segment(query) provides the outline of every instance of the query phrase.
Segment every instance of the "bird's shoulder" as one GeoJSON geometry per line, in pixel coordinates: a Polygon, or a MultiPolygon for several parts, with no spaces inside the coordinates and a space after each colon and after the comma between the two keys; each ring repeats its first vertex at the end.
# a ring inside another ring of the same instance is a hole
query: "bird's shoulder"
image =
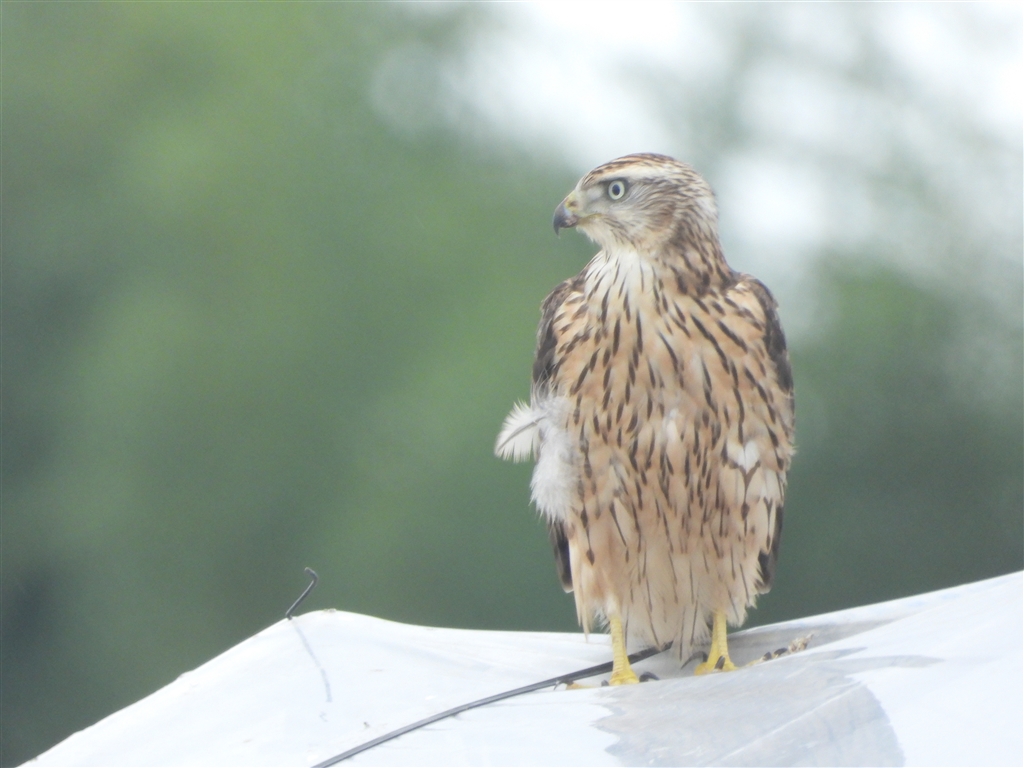
{"type": "Polygon", "coordinates": [[[586,325],[585,311],[584,272],[566,280],[556,286],[541,304],[541,318],[538,328],[536,349],[533,370],[533,380],[535,387],[544,385],[557,376],[559,365],[559,357],[557,353],[561,338],[571,333],[574,325],[586,325]]]}
{"type": "Polygon", "coordinates": [[[792,371],[785,336],[779,315],[777,302],[768,288],[759,280],[749,275],[737,273],[734,282],[723,291],[723,302],[731,311],[725,323],[734,326],[745,342],[766,355],[774,370],[777,385],[783,392],[791,393],[793,386],[792,371]]]}

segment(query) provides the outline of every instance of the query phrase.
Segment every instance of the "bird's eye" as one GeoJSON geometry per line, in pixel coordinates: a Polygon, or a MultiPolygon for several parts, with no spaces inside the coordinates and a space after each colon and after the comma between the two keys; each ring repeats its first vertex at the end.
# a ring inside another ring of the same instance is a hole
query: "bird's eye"
{"type": "Polygon", "coordinates": [[[607,185],[607,193],[610,199],[615,200],[621,199],[625,194],[627,189],[626,184],[623,180],[614,180],[607,185]]]}

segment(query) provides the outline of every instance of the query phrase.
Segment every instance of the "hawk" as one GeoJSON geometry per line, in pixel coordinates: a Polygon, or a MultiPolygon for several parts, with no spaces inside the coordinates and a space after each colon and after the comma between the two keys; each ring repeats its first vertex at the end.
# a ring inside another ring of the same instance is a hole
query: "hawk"
{"type": "Polygon", "coordinates": [[[710,654],[697,673],[735,668],[727,655],[726,626],[743,624],[747,610],[772,584],[781,538],[786,477],[793,453],[794,407],[791,368],[774,298],[762,282],[728,267],[719,241],[716,204],[710,186],[691,166],[663,155],[635,154],[611,161],[586,174],[554,212],[554,229],[579,228],[601,249],[578,275],[558,285],[542,303],[529,406],[518,402],[504,422],[495,450],[499,457],[516,460],[535,457],[531,499],[546,520],[562,585],[574,594],[579,621],[587,632],[595,620],[606,620],[613,644],[613,685],[638,681],[627,659],[626,641],[661,648],[671,643],[682,661],[711,635],[710,654]]]}

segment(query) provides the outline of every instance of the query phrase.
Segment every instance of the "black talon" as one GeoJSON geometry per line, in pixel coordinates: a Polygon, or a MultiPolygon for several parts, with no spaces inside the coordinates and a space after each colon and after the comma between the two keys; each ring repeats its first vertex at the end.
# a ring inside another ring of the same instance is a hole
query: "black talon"
{"type": "Polygon", "coordinates": [[[724,665],[726,660],[725,656],[720,656],[714,667],[716,670],[720,671],[724,669],[724,665]]]}
{"type": "Polygon", "coordinates": [[[639,677],[639,682],[646,682],[652,680],[659,680],[660,678],[655,674],[651,672],[643,672],[639,677]]]}

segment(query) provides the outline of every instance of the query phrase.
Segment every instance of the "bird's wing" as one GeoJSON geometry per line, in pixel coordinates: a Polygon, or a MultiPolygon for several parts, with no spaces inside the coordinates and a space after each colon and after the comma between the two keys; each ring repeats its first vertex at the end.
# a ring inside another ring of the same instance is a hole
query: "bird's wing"
{"type": "Polygon", "coordinates": [[[563,523],[549,521],[548,528],[549,536],[553,551],[558,576],[565,592],[573,592],[573,586],[568,541],[563,523]]]}
{"type": "MultiPolygon", "coordinates": [[[[541,320],[538,330],[537,343],[533,368],[532,408],[539,421],[549,410],[548,405],[553,390],[559,391],[558,382],[566,352],[562,339],[577,323],[565,323],[567,303],[577,303],[583,298],[581,293],[582,279],[578,276],[560,284],[546,297],[541,307],[541,320]]],[[[567,535],[563,522],[548,517],[548,530],[557,572],[563,589],[567,592],[573,592],[573,584],[567,535]]]]}
{"type": "Polygon", "coordinates": [[[582,296],[582,276],[577,276],[560,284],[546,297],[541,306],[541,320],[538,329],[537,342],[532,374],[533,378],[533,400],[535,404],[547,394],[552,384],[557,381],[566,352],[564,348],[560,349],[562,338],[570,331],[574,323],[565,324],[565,315],[569,303],[578,303],[582,296]]]}
{"type": "Polygon", "coordinates": [[[538,338],[533,369],[533,380],[531,405],[517,402],[504,421],[495,446],[495,454],[502,459],[520,461],[537,456],[540,436],[539,424],[546,416],[544,405],[550,382],[557,372],[559,365],[556,353],[559,338],[554,322],[559,315],[565,298],[573,291],[574,281],[570,280],[560,284],[545,299],[541,307],[542,317],[538,332],[538,338]]]}
{"type": "Polygon", "coordinates": [[[742,363],[742,376],[748,378],[756,395],[751,405],[766,426],[770,440],[772,462],[780,480],[779,494],[773,516],[771,535],[766,537],[763,548],[758,557],[759,570],[758,587],[760,592],[767,592],[774,578],[782,531],[785,474],[793,452],[794,408],[793,383],[791,365],[774,297],[760,281],[741,274],[738,280],[726,293],[726,298],[736,309],[725,321],[723,331],[733,334],[744,342],[746,353],[738,363],[742,363]]]}

